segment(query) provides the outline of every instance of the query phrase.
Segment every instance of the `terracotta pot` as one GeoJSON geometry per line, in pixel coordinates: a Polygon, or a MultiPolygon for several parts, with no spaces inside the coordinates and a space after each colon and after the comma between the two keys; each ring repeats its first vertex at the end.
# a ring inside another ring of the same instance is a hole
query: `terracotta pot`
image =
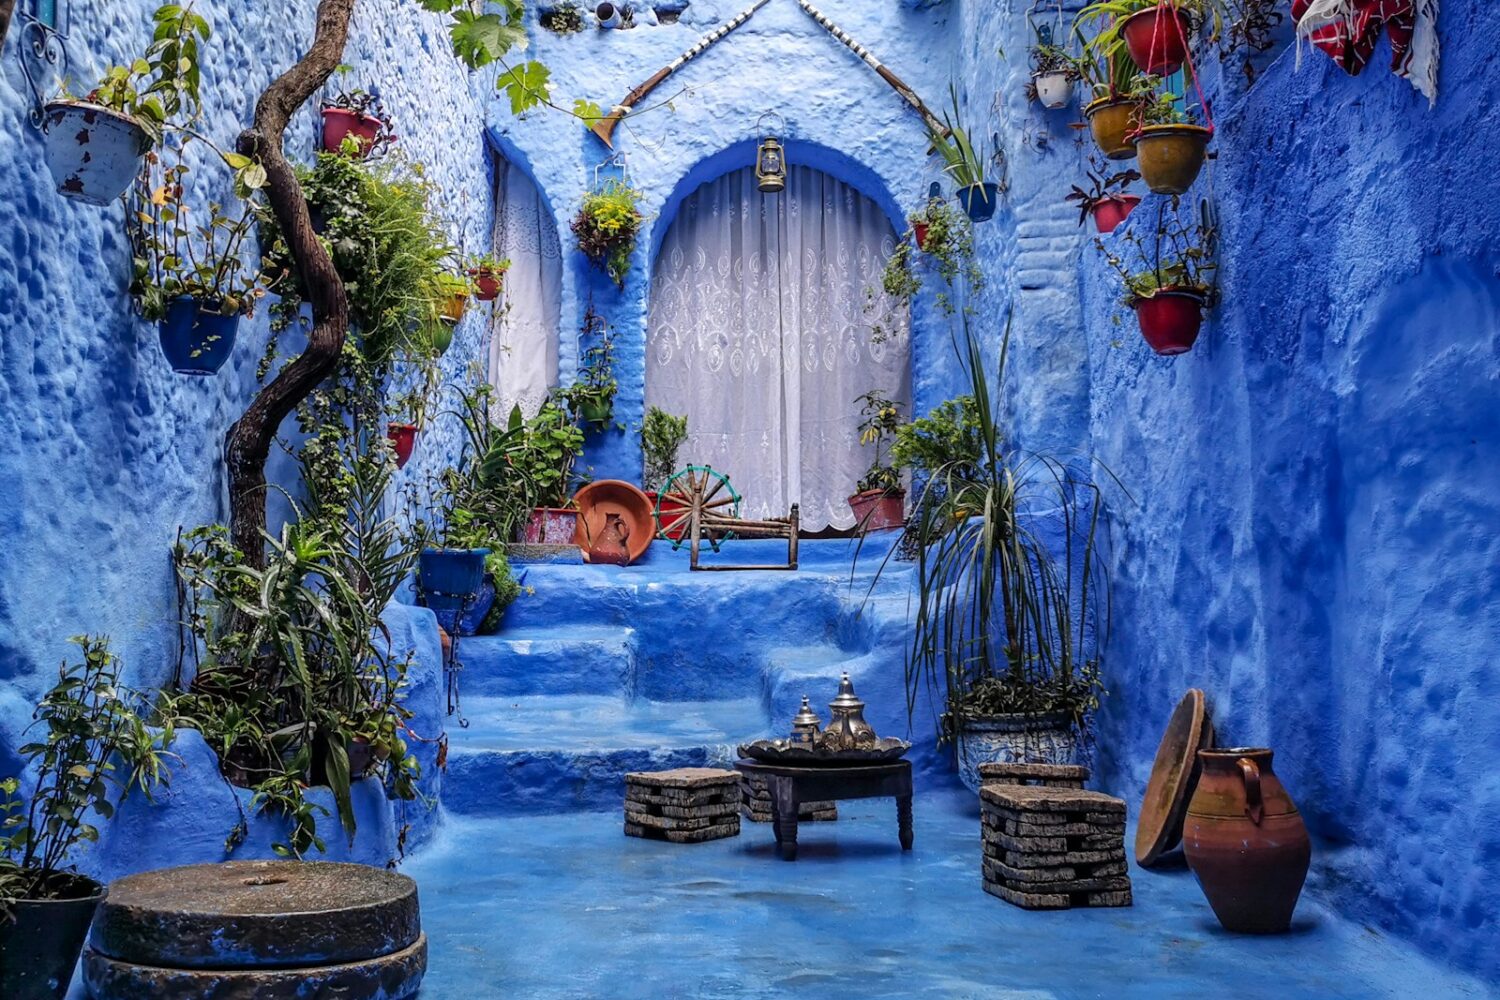
{"type": "Polygon", "coordinates": [[[593,557],[595,546],[608,535],[611,517],[619,517],[623,526],[620,540],[626,540],[624,565],[638,560],[645,554],[656,534],[656,527],[653,516],[653,500],[633,484],[619,480],[598,480],[581,488],[572,499],[576,509],[576,523],[574,535],[569,539],[585,553],[586,562],[621,562],[612,557],[620,550],[611,542],[597,559],[593,557]]]}
{"type": "Polygon", "coordinates": [[[916,246],[919,251],[925,252],[927,248],[927,239],[929,228],[929,224],[924,222],[913,222],[912,225],[916,246]]]}
{"type": "Polygon", "coordinates": [[[1051,71],[1033,76],[1033,84],[1039,102],[1047,109],[1054,110],[1063,108],[1070,102],[1073,88],[1073,81],[1068,71],[1051,71]]]}
{"type": "Polygon", "coordinates": [[[1143,337],[1156,353],[1167,357],[1184,353],[1191,349],[1197,338],[1201,328],[1204,297],[1201,292],[1191,289],[1168,288],[1160,290],[1149,297],[1137,299],[1133,305],[1143,337]]]}
{"type": "Polygon", "coordinates": [[[1151,75],[1164,76],[1176,72],[1187,58],[1190,24],[1186,15],[1180,10],[1158,6],[1141,10],[1126,19],[1121,29],[1127,49],[1132,59],[1143,72],[1151,75]]]}
{"type": "Polygon", "coordinates": [[[323,127],[323,149],[328,152],[339,152],[344,139],[353,136],[358,146],[356,158],[363,159],[371,150],[382,125],[381,120],[371,116],[358,114],[350,110],[336,107],[326,107],[322,109],[323,127]]]}
{"type": "Polygon", "coordinates": [[[904,509],[905,491],[891,493],[876,489],[862,492],[850,497],[848,501],[857,521],[856,530],[863,532],[901,527],[905,524],[904,509]]]}
{"type": "Polygon", "coordinates": [[[414,451],[415,439],[418,429],[415,424],[391,423],[388,426],[388,436],[393,446],[395,452],[397,467],[402,468],[410,459],[414,451]]]}
{"type": "Polygon", "coordinates": [[[1135,101],[1101,98],[1090,103],[1084,109],[1084,116],[1088,120],[1093,138],[1103,154],[1109,159],[1120,160],[1134,158],[1137,149],[1125,138],[1134,130],[1138,105],[1135,101]]]}
{"type": "Polygon", "coordinates": [[[45,160],[63,196],[97,206],[108,205],[127,191],[139,172],[143,156],[152,146],[151,138],[135,119],[102,106],[83,101],[55,100],[45,105],[45,160]]]}
{"type": "Polygon", "coordinates": [[[1272,751],[1261,747],[1198,751],[1202,774],[1188,809],[1183,842],[1186,859],[1224,929],[1242,933],[1278,933],[1287,931],[1310,864],[1311,844],[1299,812],[1272,769],[1272,751]]]}
{"type": "Polygon", "coordinates": [[[471,269],[467,272],[474,281],[475,290],[474,297],[478,300],[484,302],[495,301],[502,292],[504,273],[487,267],[471,269]]]}
{"type": "Polygon", "coordinates": [[[577,510],[569,508],[537,508],[532,511],[523,530],[523,542],[529,544],[549,544],[562,545],[573,544],[577,526],[576,522],[577,510]]]}
{"type": "Polygon", "coordinates": [[[1093,216],[1098,232],[1102,234],[1110,233],[1126,220],[1141,200],[1140,195],[1111,195],[1094,204],[1093,216]]]}
{"type": "Polygon", "coordinates": [[[1198,177],[1206,158],[1206,149],[1212,134],[1206,127],[1188,124],[1145,125],[1132,138],[1141,175],[1150,190],[1157,194],[1179,195],[1185,193],[1198,177]]]}

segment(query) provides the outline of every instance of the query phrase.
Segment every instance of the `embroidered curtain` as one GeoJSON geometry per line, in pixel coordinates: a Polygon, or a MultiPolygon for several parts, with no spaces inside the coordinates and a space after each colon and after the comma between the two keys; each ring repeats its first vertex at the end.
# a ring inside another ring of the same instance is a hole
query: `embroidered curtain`
{"type": "Polygon", "coordinates": [[[489,380],[495,388],[495,419],[504,421],[518,402],[528,417],[535,414],[558,379],[558,339],[561,305],[562,257],[557,230],[551,213],[533,182],[522,170],[500,159],[495,170],[495,222],[493,241],[495,256],[512,260],[504,281],[504,296],[492,322],[489,358],[489,380]]]}
{"type": "Polygon", "coordinates": [[[871,463],[874,449],[859,444],[857,395],[877,389],[907,405],[910,398],[908,312],[883,294],[880,277],[897,235],[885,215],[872,201],[845,183],[808,167],[791,167],[783,194],[761,195],[749,167],[707,183],[685,199],[655,261],[647,338],[646,403],[689,418],[689,435],[677,465],[706,464],[727,473],[745,500],[741,513],[752,518],[783,516],[796,501],[805,528],[850,527],[856,522],[846,500],[871,463]]]}

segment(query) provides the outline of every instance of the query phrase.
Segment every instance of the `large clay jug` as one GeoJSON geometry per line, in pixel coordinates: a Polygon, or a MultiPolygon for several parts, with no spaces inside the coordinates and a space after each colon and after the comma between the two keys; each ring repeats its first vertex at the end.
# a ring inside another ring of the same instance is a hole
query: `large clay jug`
{"type": "Polygon", "coordinates": [[[1185,857],[1223,928],[1242,933],[1279,933],[1287,930],[1310,864],[1310,841],[1300,814],[1272,768],[1272,750],[1263,748],[1200,749],[1201,776],[1187,812],[1183,841],[1185,857]]]}
{"type": "Polygon", "coordinates": [[[630,558],[628,546],[629,528],[618,513],[607,512],[605,525],[589,549],[588,560],[592,564],[605,564],[628,565],[630,558]]]}

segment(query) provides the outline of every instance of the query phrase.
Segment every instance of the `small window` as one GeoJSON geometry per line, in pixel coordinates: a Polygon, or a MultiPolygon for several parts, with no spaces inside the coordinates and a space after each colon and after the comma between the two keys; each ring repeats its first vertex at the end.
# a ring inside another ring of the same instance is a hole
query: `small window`
{"type": "Polygon", "coordinates": [[[29,0],[29,13],[32,19],[46,27],[55,30],[61,30],[59,9],[63,0],[29,0]]]}

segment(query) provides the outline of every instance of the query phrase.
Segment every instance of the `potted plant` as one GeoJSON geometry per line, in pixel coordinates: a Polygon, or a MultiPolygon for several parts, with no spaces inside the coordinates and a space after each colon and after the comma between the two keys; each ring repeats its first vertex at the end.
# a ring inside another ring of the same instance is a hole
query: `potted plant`
{"type": "Polygon", "coordinates": [[[1148,188],[1157,194],[1178,195],[1186,193],[1198,176],[1205,162],[1207,146],[1212,136],[1211,129],[1192,123],[1187,112],[1180,104],[1178,95],[1164,93],[1141,105],[1139,128],[1128,139],[1135,148],[1141,173],[1148,188]]]}
{"type": "Polygon", "coordinates": [[[1082,78],[1089,86],[1092,98],[1083,109],[1084,118],[1098,148],[1108,159],[1128,159],[1135,156],[1135,147],[1126,140],[1139,123],[1138,106],[1151,95],[1154,81],[1142,74],[1123,51],[1109,51],[1096,45],[1097,38],[1083,42],[1083,54],[1075,63],[1082,78]]]}
{"type": "MultiPolygon", "coordinates": [[[[904,234],[886,261],[882,274],[882,289],[886,296],[898,302],[909,302],[924,285],[923,273],[928,269],[934,270],[945,284],[935,295],[934,303],[944,315],[952,315],[956,308],[950,293],[957,279],[964,278],[971,292],[976,292],[983,287],[984,279],[974,257],[973,224],[968,217],[936,194],[930,194],[924,207],[909,217],[909,239],[904,234]],[[913,246],[923,254],[914,258],[913,246]]],[[[893,332],[887,322],[888,312],[876,316],[872,328],[872,343],[883,343],[893,332]]],[[[876,299],[871,289],[867,309],[873,311],[876,299]]]]}
{"type": "Polygon", "coordinates": [[[957,188],[957,198],[972,222],[986,221],[992,217],[998,204],[1000,191],[999,183],[989,180],[986,171],[986,161],[998,157],[998,150],[991,145],[987,156],[983,146],[976,151],[961,120],[956,87],[950,84],[951,113],[945,113],[944,124],[948,134],[929,130],[932,149],[944,162],[943,171],[952,178],[957,188]]]}
{"type": "Polygon", "coordinates": [[[1125,51],[1143,74],[1165,77],[1177,71],[1187,58],[1193,22],[1189,15],[1204,16],[1207,0],[1099,0],[1081,9],[1075,22],[1080,24],[1095,20],[1103,21],[1096,39],[1097,46],[1111,51],[1125,51]]]}
{"type": "Polygon", "coordinates": [[[109,67],[95,89],[82,101],[64,94],[45,105],[45,159],[62,195],[94,205],[106,205],[126,192],[139,172],[143,155],[161,140],[167,122],[182,112],[191,120],[199,114],[199,42],[211,37],[208,22],[193,11],[192,5],[165,4],[154,13],[154,38],[144,55],[127,65],[109,67]]]}
{"type": "Polygon", "coordinates": [[[861,420],[859,427],[861,445],[875,447],[871,465],[856,487],[856,493],[848,499],[855,517],[857,529],[862,533],[901,526],[905,522],[904,511],[905,491],[902,487],[900,470],[886,461],[885,451],[888,442],[893,441],[901,424],[900,404],[878,390],[872,390],[857,398],[861,420]]]}
{"type": "Polygon", "coordinates": [[[237,217],[217,203],[209,202],[201,222],[186,197],[187,153],[191,135],[170,149],[150,152],[125,219],[133,250],[134,274],[130,291],[143,318],[158,323],[161,349],[176,373],[197,376],[214,375],[231,355],[241,317],[252,315],[257,302],[267,293],[262,269],[246,267],[242,255],[255,219],[254,197],[265,181],[264,168],[237,153],[219,153],[235,169],[234,188],[241,205],[237,217]],[[167,165],[162,153],[173,152],[175,162],[167,165]]]}
{"type": "MultiPolygon", "coordinates": [[[[666,515],[682,509],[680,504],[661,498],[661,492],[672,475],[677,471],[678,454],[688,435],[688,421],[686,416],[676,416],[652,405],[647,411],[640,430],[640,437],[643,459],[643,484],[647,494],[660,514],[666,515]]],[[[664,535],[674,541],[681,537],[686,525],[678,524],[668,530],[664,535]]]]}
{"type": "Polygon", "coordinates": [[[474,296],[478,301],[487,302],[496,300],[501,295],[504,275],[511,265],[509,258],[500,259],[490,255],[484,255],[472,261],[467,271],[474,287],[474,296]]]}
{"type": "Polygon", "coordinates": [[[564,0],[549,8],[544,8],[539,15],[539,23],[544,29],[560,35],[567,35],[579,32],[583,29],[583,13],[580,5],[573,0],[564,0]]]}
{"type": "MultiPolygon", "coordinates": [[[[992,760],[1073,761],[1101,692],[1098,653],[1106,646],[1109,624],[1106,568],[1097,547],[1102,506],[1098,490],[1052,458],[1021,452],[1003,439],[994,417],[980,345],[970,333],[966,360],[971,392],[948,409],[962,418],[940,435],[908,433],[911,445],[921,444],[925,478],[902,542],[915,556],[918,598],[906,675],[911,713],[925,690],[941,692],[944,704],[938,738],[955,743],[961,775],[971,788],[978,790],[977,764],[992,760]],[[1034,520],[1042,510],[1057,523],[1044,532],[1034,520]]],[[[1009,340],[1009,327],[1001,345],[999,372],[1003,375],[1009,340]]]]}
{"type": "Polygon", "coordinates": [[[1201,206],[1198,220],[1184,223],[1174,197],[1170,217],[1163,206],[1150,247],[1138,233],[1128,231],[1121,239],[1133,259],[1129,261],[1097,244],[1109,264],[1120,274],[1126,290],[1125,303],[1135,311],[1143,337],[1155,352],[1168,357],[1190,351],[1200,332],[1203,309],[1214,302],[1214,287],[1216,230],[1207,201],[1201,206]]]}
{"type": "Polygon", "coordinates": [[[1079,223],[1082,227],[1092,215],[1098,232],[1102,234],[1110,233],[1129,216],[1141,200],[1140,196],[1126,192],[1125,188],[1142,175],[1132,169],[1108,172],[1105,164],[1094,160],[1087,174],[1091,184],[1088,190],[1075,184],[1065,200],[1078,203],[1080,211],[1079,223]]]}
{"type": "MultiPolygon", "coordinates": [[[[451,328],[461,322],[466,312],[468,302],[473,291],[473,283],[464,275],[445,272],[439,272],[436,277],[434,291],[436,304],[441,321],[451,328]]],[[[446,349],[446,344],[438,350],[439,355],[446,349]]]]}
{"type": "Polygon", "coordinates": [[[1075,61],[1062,46],[1057,45],[1053,38],[1051,25],[1033,25],[1035,41],[1030,51],[1030,61],[1032,70],[1028,96],[1042,104],[1044,108],[1055,110],[1065,107],[1071,99],[1074,82],[1080,77],[1075,61]]]}
{"type": "MultiPolygon", "coordinates": [[[[379,97],[362,89],[341,90],[333,99],[323,102],[321,107],[322,127],[322,151],[361,160],[379,154],[397,141],[390,118],[384,111],[379,97]]],[[[347,67],[340,67],[340,72],[347,72],[347,67]]]]}
{"type": "Polygon", "coordinates": [[[586,194],[571,227],[581,252],[598,267],[603,269],[621,288],[628,273],[637,235],[645,218],[637,206],[641,194],[622,180],[610,179],[599,190],[586,194]]]}
{"type": "MultiPolygon", "coordinates": [[[[576,530],[576,510],[570,506],[573,466],[583,447],[583,433],[574,423],[559,394],[554,394],[524,426],[524,432],[509,459],[510,468],[523,484],[530,512],[523,529],[522,541],[532,544],[571,544],[576,530]]],[[[512,414],[512,425],[521,418],[518,407],[512,414]]]]}
{"type": "Polygon", "coordinates": [[[148,728],[141,715],[148,709],[145,700],[123,688],[118,661],[103,638],[76,637],[83,661],[62,664],[58,683],[41,699],[33,725],[45,728],[45,735],[19,749],[35,779],[22,798],[22,782],[13,776],[0,781],[0,995],[9,1000],[61,1000],[67,992],[92,915],[105,894],[104,886],[73,868],[73,853],[100,835],[96,824],[111,817],[117,805],[136,787],[148,796],[164,778],[163,766],[174,732],[171,722],[157,730],[148,728]]]}
{"type": "Polygon", "coordinates": [[[599,336],[600,341],[584,351],[581,365],[572,384],[560,392],[559,397],[566,402],[576,424],[597,431],[603,431],[613,419],[613,403],[618,390],[618,385],[613,373],[613,342],[606,323],[590,302],[586,309],[581,331],[580,343],[599,336]]]}

